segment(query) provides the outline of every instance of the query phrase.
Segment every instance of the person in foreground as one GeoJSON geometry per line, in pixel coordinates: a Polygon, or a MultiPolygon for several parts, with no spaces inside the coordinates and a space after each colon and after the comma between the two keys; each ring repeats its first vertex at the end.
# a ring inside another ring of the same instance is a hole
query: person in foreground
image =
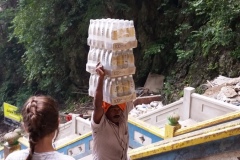
{"type": "Polygon", "coordinates": [[[129,137],[127,121],[128,119],[128,114],[133,107],[133,102],[129,102],[121,104],[115,105],[111,105],[103,101],[103,82],[105,73],[102,65],[97,65],[96,71],[99,77],[95,94],[94,99],[94,109],[92,117],[91,122],[93,141],[93,150],[92,154],[94,160],[127,160],[129,159],[127,155],[129,137]]]}
{"type": "Polygon", "coordinates": [[[74,158],[70,156],[59,153],[55,150],[52,144],[54,139],[58,133],[59,119],[58,103],[52,98],[48,96],[33,96],[28,99],[24,105],[22,110],[23,122],[23,126],[28,134],[29,138],[30,149],[28,149],[12,152],[5,160],[74,160],[74,158]]]}

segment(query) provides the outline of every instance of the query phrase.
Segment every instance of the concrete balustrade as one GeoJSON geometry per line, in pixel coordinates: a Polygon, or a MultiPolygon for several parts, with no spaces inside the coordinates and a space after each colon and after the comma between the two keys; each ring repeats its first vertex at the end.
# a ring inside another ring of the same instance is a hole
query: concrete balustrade
{"type": "MultiPolygon", "coordinates": [[[[186,125],[183,125],[185,121],[191,120],[197,123],[208,120],[210,120],[215,117],[221,116],[239,110],[237,106],[227,103],[223,102],[195,93],[195,89],[191,87],[186,87],[184,90],[184,97],[175,102],[172,103],[140,115],[136,118],[130,119],[129,124],[130,140],[130,144],[133,148],[136,147],[147,145],[154,142],[163,140],[164,137],[167,137],[164,132],[165,128],[164,127],[167,122],[167,117],[173,113],[180,115],[179,123],[184,127],[186,125]],[[149,130],[143,128],[148,124],[152,125],[148,127],[149,130]],[[141,121],[141,124],[136,122],[141,121]]],[[[81,118],[76,115],[72,115],[72,120],[60,125],[59,130],[60,131],[58,137],[56,141],[57,147],[59,151],[65,154],[71,154],[78,158],[91,154],[92,144],[91,129],[90,124],[90,120],[81,118]],[[81,149],[78,154],[76,147],[81,149]],[[71,146],[73,148],[71,151],[71,146]]],[[[170,128],[173,132],[178,132],[174,129],[170,128]]],[[[184,130],[180,129],[182,130],[181,134],[184,134],[184,130]]],[[[0,156],[2,156],[1,148],[0,150],[0,156]]],[[[174,133],[169,134],[174,135],[174,133]]],[[[24,144],[20,142],[22,145],[24,144]]]]}
{"type": "Polygon", "coordinates": [[[224,102],[211,98],[195,93],[195,89],[191,87],[186,87],[184,90],[184,97],[175,102],[172,103],[164,106],[155,110],[151,111],[148,112],[139,116],[138,119],[159,127],[164,127],[164,126],[167,122],[167,117],[174,112],[180,115],[180,123],[184,123],[184,121],[186,121],[190,119],[196,123],[229,113],[239,110],[240,110],[240,108],[234,105],[224,102]]]}

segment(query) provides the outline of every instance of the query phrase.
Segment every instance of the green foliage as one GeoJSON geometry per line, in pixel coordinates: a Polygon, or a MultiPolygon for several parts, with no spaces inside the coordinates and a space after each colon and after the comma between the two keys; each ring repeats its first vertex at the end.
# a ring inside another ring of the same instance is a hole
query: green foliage
{"type": "Polygon", "coordinates": [[[214,70],[218,68],[218,67],[217,63],[211,62],[208,64],[207,70],[214,70]]]}
{"type": "Polygon", "coordinates": [[[91,101],[93,99],[88,96],[83,96],[82,98],[81,96],[80,103],[86,103],[91,101]]]}
{"type": "MultiPolygon", "coordinates": [[[[18,90],[21,86],[24,80],[22,73],[24,69],[21,63],[21,56],[23,55],[24,49],[22,45],[18,44],[15,38],[10,39],[9,41],[9,36],[12,32],[12,29],[8,27],[11,25],[11,22],[15,15],[16,11],[16,4],[7,0],[5,1],[0,1],[1,6],[5,7],[4,8],[0,13],[0,67],[0,103],[3,104],[3,102],[7,102],[16,105],[16,100],[15,98],[18,94],[18,90]]],[[[21,93],[24,94],[26,93],[21,93]]]]}
{"type": "Polygon", "coordinates": [[[238,59],[240,59],[240,47],[236,47],[235,50],[234,50],[231,52],[232,56],[238,59]]]}
{"type": "Polygon", "coordinates": [[[164,81],[163,87],[161,91],[160,90],[162,97],[163,95],[163,103],[166,104],[170,103],[173,97],[174,92],[176,92],[174,89],[173,80],[174,82],[173,77],[166,77],[164,81]]]}
{"type": "MultiPolygon", "coordinates": [[[[0,71],[1,75],[0,80],[0,102],[4,101],[8,101],[21,106],[24,100],[32,94],[40,92],[51,95],[63,101],[76,96],[70,93],[76,90],[80,82],[84,82],[85,76],[86,55],[88,51],[88,47],[86,43],[89,21],[90,19],[107,18],[128,18],[134,19],[137,35],[139,39],[139,46],[137,50],[137,74],[138,78],[147,77],[149,72],[161,74],[167,74],[172,65],[176,63],[177,59],[183,62],[191,62],[195,56],[202,57],[208,57],[215,56],[226,51],[230,52],[233,57],[240,59],[240,4],[238,0],[224,1],[226,0],[212,1],[208,0],[172,1],[167,0],[159,1],[154,1],[150,5],[144,1],[139,1],[135,3],[132,1],[74,0],[70,1],[60,0],[20,0],[13,4],[8,0],[0,0],[0,4],[6,7],[0,13],[0,71]]],[[[166,82],[163,92],[167,99],[172,98],[173,83],[166,82]]],[[[217,70],[218,66],[217,62],[210,62],[206,69],[209,73],[217,70]]],[[[83,97],[81,101],[86,102],[87,98],[83,97]]],[[[179,74],[179,69],[172,74],[179,74]]]]}
{"type": "Polygon", "coordinates": [[[153,44],[149,44],[148,47],[147,46],[144,52],[144,60],[145,60],[154,55],[158,54],[162,53],[161,52],[164,48],[164,44],[152,43],[153,44]]]}
{"type": "Polygon", "coordinates": [[[223,0],[217,1],[192,0],[188,2],[188,8],[181,12],[188,16],[195,15],[196,22],[189,21],[186,23],[179,26],[175,33],[181,38],[179,42],[175,44],[175,49],[178,56],[180,60],[192,58],[196,54],[206,56],[217,53],[224,49],[233,49],[233,54],[235,57],[239,57],[238,49],[234,50],[240,42],[236,41],[240,30],[236,28],[239,24],[240,5],[238,0],[228,1],[223,0]]]}
{"type": "Polygon", "coordinates": [[[131,9],[129,6],[123,3],[121,3],[117,2],[119,3],[114,3],[114,7],[116,10],[115,11],[116,13],[121,12],[129,12],[131,9]]]}
{"type": "MultiPolygon", "coordinates": [[[[85,73],[85,52],[82,50],[86,48],[87,31],[90,19],[98,18],[102,18],[104,13],[103,2],[98,0],[75,0],[71,1],[57,0],[45,0],[41,1],[27,0],[16,1],[14,4],[7,0],[0,0],[0,5],[6,7],[0,13],[0,27],[3,26],[5,28],[0,28],[0,72],[2,76],[0,78],[0,102],[6,101],[17,106],[21,106],[28,97],[34,94],[48,94],[53,96],[62,102],[67,99],[74,97],[71,93],[77,87],[71,87],[76,84],[75,76],[77,69],[80,74],[77,76],[81,77],[81,73],[85,73]],[[76,62],[78,65],[74,66],[76,62]]],[[[126,6],[122,6],[122,10],[126,9],[126,6]]]]}
{"type": "Polygon", "coordinates": [[[86,38],[87,28],[81,29],[80,21],[84,18],[84,13],[86,9],[86,5],[87,1],[83,0],[72,1],[56,0],[45,0],[41,1],[29,0],[22,0],[19,5],[19,10],[13,21],[13,25],[14,31],[13,36],[17,37],[20,43],[24,44],[26,51],[23,56],[22,61],[26,70],[25,74],[27,83],[37,83],[39,90],[45,91],[49,94],[55,94],[63,96],[68,90],[70,69],[68,63],[70,63],[70,52],[78,53],[80,48],[74,44],[84,44],[79,37],[84,37],[86,38]]]}

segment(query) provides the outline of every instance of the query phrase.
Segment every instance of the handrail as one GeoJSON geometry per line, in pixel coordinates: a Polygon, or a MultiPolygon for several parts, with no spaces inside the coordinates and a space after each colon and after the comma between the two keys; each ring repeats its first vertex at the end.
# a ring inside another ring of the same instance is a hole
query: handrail
{"type": "Polygon", "coordinates": [[[57,151],[58,150],[64,147],[68,146],[68,145],[83,139],[92,135],[92,132],[91,131],[82,135],[80,135],[76,137],[71,140],[61,144],[62,145],[56,146],[57,151]]]}
{"type": "Polygon", "coordinates": [[[234,112],[233,112],[220,116],[207,120],[200,122],[199,122],[195,124],[185,128],[179,129],[174,133],[174,136],[176,136],[190,132],[198,130],[204,128],[208,127],[221,123],[231,120],[238,118],[240,118],[240,111],[236,111],[234,112]]]}
{"type": "Polygon", "coordinates": [[[130,123],[143,129],[148,132],[153,134],[161,138],[164,138],[164,130],[159,128],[155,126],[145,122],[136,118],[129,116],[128,121],[130,123]]]}
{"type": "Polygon", "coordinates": [[[145,146],[134,149],[128,152],[131,159],[132,160],[142,158],[144,158],[158,154],[175,150],[196,145],[205,143],[229,137],[239,135],[240,133],[240,129],[239,131],[240,125],[240,120],[237,120],[229,122],[223,124],[219,124],[219,125],[193,132],[171,138],[158,142],[145,146]]]}
{"type": "MultiPolygon", "coordinates": [[[[64,142],[63,142],[59,145],[56,146],[57,151],[58,150],[62,148],[67,146],[68,145],[83,139],[87,137],[92,135],[92,132],[91,131],[82,135],[77,136],[68,141],[64,142]]],[[[18,140],[20,143],[27,147],[29,147],[29,144],[28,139],[27,139],[24,137],[20,137],[18,140]]]]}
{"type": "Polygon", "coordinates": [[[197,93],[192,93],[191,96],[192,98],[196,98],[206,102],[210,102],[209,101],[214,104],[218,106],[221,106],[227,108],[233,108],[237,110],[239,110],[239,107],[230,103],[228,103],[212,98],[202,95],[201,95],[197,93]]]}

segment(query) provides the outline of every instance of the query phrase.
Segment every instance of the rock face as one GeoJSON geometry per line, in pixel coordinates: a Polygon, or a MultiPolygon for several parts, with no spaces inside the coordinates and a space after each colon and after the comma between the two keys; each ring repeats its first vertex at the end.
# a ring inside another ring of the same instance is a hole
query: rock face
{"type": "Polygon", "coordinates": [[[211,81],[212,82],[208,82],[208,88],[204,94],[203,95],[210,97],[226,102],[239,106],[240,106],[240,77],[236,78],[230,78],[222,76],[220,76],[211,81]]]}
{"type": "Polygon", "coordinates": [[[227,87],[222,87],[220,93],[222,93],[228,98],[232,98],[238,95],[236,91],[235,91],[233,86],[225,86],[227,87]]]}

